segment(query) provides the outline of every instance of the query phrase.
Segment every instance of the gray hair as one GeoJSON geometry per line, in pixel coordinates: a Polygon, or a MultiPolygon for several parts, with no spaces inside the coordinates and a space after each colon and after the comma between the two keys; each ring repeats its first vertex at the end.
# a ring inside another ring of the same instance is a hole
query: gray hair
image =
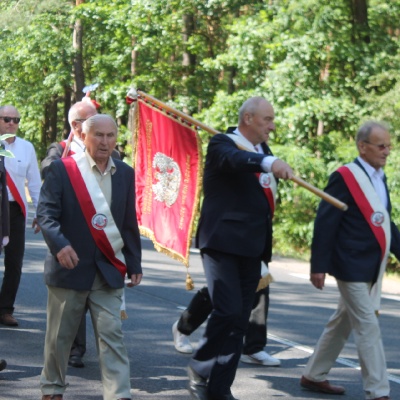
{"type": "Polygon", "coordinates": [[[379,128],[385,131],[389,131],[389,128],[385,123],[376,121],[367,121],[360,127],[356,135],[356,144],[363,141],[367,141],[369,138],[371,133],[374,128],[379,128]]]}
{"type": "Polygon", "coordinates": [[[239,110],[239,116],[238,120],[239,124],[242,122],[246,113],[255,114],[258,109],[260,105],[260,103],[265,102],[270,103],[263,97],[259,96],[255,96],[248,99],[243,103],[239,110]]]}
{"type": "Polygon", "coordinates": [[[82,123],[82,132],[86,134],[90,134],[89,133],[93,128],[96,124],[100,124],[103,122],[108,121],[112,122],[112,123],[115,128],[115,132],[117,135],[118,131],[118,127],[113,117],[107,114],[95,114],[82,123]]]}
{"type": "Polygon", "coordinates": [[[71,125],[73,121],[80,119],[85,118],[88,111],[92,111],[96,114],[97,113],[97,109],[96,108],[91,101],[81,101],[76,103],[70,108],[70,109],[68,113],[68,121],[70,125],[71,125]],[[84,116],[82,115],[85,114],[84,116]]]}

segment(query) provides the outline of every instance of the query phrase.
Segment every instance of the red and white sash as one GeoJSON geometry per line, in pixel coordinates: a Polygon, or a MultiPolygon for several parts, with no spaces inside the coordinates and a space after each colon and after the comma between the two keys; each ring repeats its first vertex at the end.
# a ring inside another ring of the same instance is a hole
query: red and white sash
{"type": "MultiPolygon", "coordinates": [[[[65,156],[71,156],[75,154],[79,154],[83,152],[85,147],[82,141],[74,136],[71,142],[70,143],[67,155],[65,156]]],[[[65,141],[60,142],[61,147],[62,145],[63,151],[64,151],[68,141],[68,139],[64,140],[65,141]]]]}
{"type": "Polygon", "coordinates": [[[22,211],[25,218],[26,220],[27,208],[27,204],[25,203],[23,195],[19,192],[17,187],[12,178],[9,172],[6,169],[6,177],[7,185],[14,199],[20,206],[22,211]]]}
{"type": "MultiPolygon", "coordinates": [[[[270,207],[271,213],[271,217],[275,216],[274,215],[276,201],[277,187],[276,179],[272,173],[255,173],[256,176],[261,186],[268,201],[270,207]]],[[[233,140],[236,144],[243,148],[247,151],[253,152],[257,152],[254,147],[252,149],[249,145],[241,136],[234,134],[227,134],[227,136],[233,140]]]]}
{"type": "Polygon", "coordinates": [[[380,306],[381,289],[383,276],[385,271],[390,248],[391,238],[390,221],[390,217],[386,208],[382,203],[376,191],[366,173],[355,163],[351,163],[339,168],[338,171],[342,176],[352,196],[361,212],[368,223],[380,246],[381,250],[381,262],[377,281],[371,289],[370,294],[376,310],[378,310],[380,306]]]}
{"type": "Polygon", "coordinates": [[[81,153],[68,157],[62,159],[68,175],[87,223],[90,231],[96,244],[109,261],[118,269],[122,276],[125,276],[127,270],[126,265],[125,258],[121,250],[124,246],[123,240],[113,218],[111,211],[96,178],[91,169],[85,153],[81,153]]]}

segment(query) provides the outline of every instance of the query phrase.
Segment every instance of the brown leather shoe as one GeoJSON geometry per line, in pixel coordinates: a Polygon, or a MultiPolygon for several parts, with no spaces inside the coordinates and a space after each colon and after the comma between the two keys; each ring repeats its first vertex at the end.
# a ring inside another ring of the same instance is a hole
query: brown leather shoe
{"type": "Polygon", "coordinates": [[[2,314],[0,317],[0,323],[7,326],[18,326],[18,321],[11,315],[13,314],[2,314]]]}
{"type": "Polygon", "coordinates": [[[340,395],[344,394],[345,390],[345,388],[344,387],[331,385],[328,380],[327,380],[320,382],[316,382],[309,380],[303,376],[302,376],[300,381],[300,385],[304,388],[305,388],[311,391],[325,393],[327,394],[340,395]]]}
{"type": "Polygon", "coordinates": [[[44,395],[42,396],[42,400],[61,400],[63,399],[63,395],[61,394],[58,394],[54,395],[44,395]]]}

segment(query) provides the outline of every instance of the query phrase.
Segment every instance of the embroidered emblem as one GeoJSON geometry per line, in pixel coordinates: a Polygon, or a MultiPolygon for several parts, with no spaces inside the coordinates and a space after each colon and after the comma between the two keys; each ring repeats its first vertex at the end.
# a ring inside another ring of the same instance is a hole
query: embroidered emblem
{"type": "Polygon", "coordinates": [[[259,176],[259,181],[262,187],[265,188],[269,188],[271,184],[271,178],[269,174],[270,173],[261,173],[259,176]]]}
{"type": "Polygon", "coordinates": [[[374,226],[379,227],[383,224],[384,220],[384,214],[381,212],[374,212],[371,216],[371,221],[374,226]]]}
{"type": "Polygon", "coordinates": [[[164,202],[170,208],[176,201],[178,197],[182,178],[179,166],[173,159],[162,153],[159,152],[155,154],[152,165],[155,170],[155,174],[154,175],[157,182],[152,185],[153,192],[157,201],[164,202]]]}
{"type": "Polygon", "coordinates": [[[107,221],[108,223],[107,217],[103,214],[98,213],[93,216],[91,221],[94,228],[98,230],[104,230],[107,225],[107,221]]]}

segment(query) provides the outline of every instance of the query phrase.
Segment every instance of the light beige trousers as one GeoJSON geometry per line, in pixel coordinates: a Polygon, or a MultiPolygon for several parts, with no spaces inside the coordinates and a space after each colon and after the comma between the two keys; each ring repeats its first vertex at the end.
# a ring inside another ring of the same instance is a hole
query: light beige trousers
{"type": "Polygon", "coordinates": [[[65,379],[71,346],[76,335],[87,302],[93,324],[99,358],[104,400],[116,400],[122,398],[131,398],[130,389],[130,369],[128,355],[123,341],[122,326],[120,315],[121,299],[124,289],[113,289],[108,286],[102,277],[98,274],[90,291],[78,291],[48,286],[47,321],[44,354],[44,367],[42,371],[40,381],[42,394],[63,394],[68,386],[65,379]]]}
{"type": "Polygon", "coordinates": [[[341,352],[351,332],[353,332],[354,338],[358,353],[366,399],[372,399],[389,395],[390,390],[386,367],[386,362],[378,320],[369,295],[371,284],[362,282],[346,282],[337,280],[340,296],[338,307],[328,322],[317,344],[313,354],[310,358],[305,368],[304,375],[307,379],[318,382],[324,380],[341,352]]]}

